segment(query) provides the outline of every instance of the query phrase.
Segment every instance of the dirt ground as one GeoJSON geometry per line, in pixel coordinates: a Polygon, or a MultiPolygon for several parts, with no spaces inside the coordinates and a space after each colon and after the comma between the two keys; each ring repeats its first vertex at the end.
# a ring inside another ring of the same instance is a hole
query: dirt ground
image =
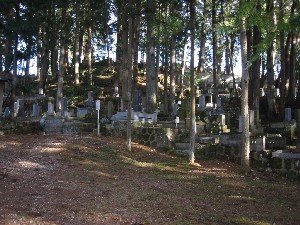
{"type": "Polygon", "coordinates": [[[160,153],[150,148],[134,143],[133,152],[127,152],[125,140],[112,137],[78,136],[1,135],[0,140],[0,224],[106,224],[129,224],[133,225],[152,224],[248,224],[291,224],[296,225],[300,224],[300,183],[291,181],[274,174],[254,171],[248,176],[240,175],[238,166],[229,161],[217,159],[203,160],[199,159],[195,165],[189,165],[185,159],[160,153]]]}

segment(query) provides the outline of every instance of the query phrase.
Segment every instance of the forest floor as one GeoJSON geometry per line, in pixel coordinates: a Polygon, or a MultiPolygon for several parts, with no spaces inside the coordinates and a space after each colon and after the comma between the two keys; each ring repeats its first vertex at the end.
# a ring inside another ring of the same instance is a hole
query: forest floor
{"type": "Polygon", "coordinates": [[[176,224],[180,225],[205,224],[277,224],[300,224],[300,183],[291,181],[274,174],[254,171],[248,176],[241,175],[238,165],[226,160],[214,159],[200,160],[194,165],[189,165],[185,159],[160,153],[150,148],[134,143],[132,152],[127,152],[125,140],[112,137],[80,136],[3,135],[0,138],[0,224],[92,224],[129,224],[133,225],[152,224],[176,224]]]}

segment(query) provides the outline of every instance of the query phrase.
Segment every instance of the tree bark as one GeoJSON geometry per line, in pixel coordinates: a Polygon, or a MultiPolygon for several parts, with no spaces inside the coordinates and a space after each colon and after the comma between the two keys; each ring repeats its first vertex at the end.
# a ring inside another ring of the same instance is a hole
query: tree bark
{"type": "Polygon", "coordinates": [[[204,73],[205,71],[205,50],[206,36],[205,32],[206,28],[206,24],[205,26],[207,12],[206,7],[207,7],[206,0],[204,0],[203,3],[203,15],[201,18],[201,26],[200,35],[201,33],[200,40],[200,45],[199,58],[197,70],[197,73],[204,73]]]}
{"type": "Polygon", "coordinates": [[[169,57],[169,52],[167,47],[165,47],[164,52],[165,50],[164,56],[165,54],[164,69],[164,113],[166,116],[169,112],[168,108],[169,103],[167,102],[169,102],[168,87],[168,81],[169,65],[169,61],[168,63],[169,57]]]}
{"type": "Polygon", "coordinates": [[[128,85],[128,91],[127,95],[128,101],[127,128],[127,147],[128,151],[131,151],[131,147],[132,129],[131,119],[132,101],[132,82],[133,62],[133,54],[134,50],[133,39],[134,34],[133,27],[133,15],[129,15],[128,24],[129,22],[128,28],[128,32],[129,36],[128,41],[128,45],[127,62],[128,76],[127,83],[128,81],[127,87],[128,85]]]}
{"type": "Polygon", "coordinates": [[[191,164],[193,164],[195,160],[195,154],[194,156],[195,148],[195,139],[196,131],[195,110],[195,88],[194,59],[194,55],[195,35],[195,0],[191,0],[190,5],[190,17],[191,31],[190,29],[191,35],[191,49],[190,74],[190,88],[191,92],[190,94],[191,98],[190,105],[190,143],[189,160],[191,164]]]}
{"type": "MultiPolygon", "coordinates": [[[[249,156],[250,152],[250,142],[249,121],[248,98],[249,72],[248,74],[247,65],[247,44],[246,23],[246,19],[243,15],[242,22],[240,32],[241,53],[242,73],[242,92],[241,96],[242,130],[242,154],[241,167],[242,171],[246,173],[247,174],[250,170],[250,160],[249,156]]],[[[243,9],[244,4],[244,0],[240,0],[240,9],[243,9]]]]}
{"type": "MultiPolygon", "coordinates": [[[[267,74],[266,72],[267,80],[267,105],[268,110],[267,115],[269,120],[275,119],[274,118],[277,112],[275,111],[275,107],[276,105],[274,93],[275,93],[274,78],[274,67],[273,63],[274,59],[273,57],[274,55],[274,48],[273,43],[271,43],[267,51],[267,59],[266,66],[267,74]]],[[[272,0],[269,0],[267,3],[268,6],[266,10],[270,18],[273,13],[274,8],[274,4],[272,0]]],[[[273,31],[274,22],[275,21],[273,21],[269,30],[273,31]]]]}
{"type": "Polygon", "coordinates": [[[65,65],[66,43],[66,23],[66,15],[67,11],[65,6],[62,10],[61,26],[60,39],[60,48],[59,67],[59,71],[57,85],[57,91],[56,110],[57,112],[61,111],[62,107],[63,89],[63,84],[66,66],[65,68],[66,63],[65,65]]]}
{"type": "Polygon", "coordinates": [[[87,31],[88,31],[87,48],[87,53],[88,69],[88,84],[92,86],[93,85],[93,81],[92,66],[92,48],[93,50],[92,43],[92,27],[90,22],[90,25],[88,27],[87,31]]]}
{"type": "Polygon", "coordinates": [[[179,79],[179,83],[180,93],[184,92],[183,91],[183,78],[185,74],[186,64],[187,48],[188,47],[187,44],[188,44],[187,41],[188,37],[187,30],[185,30],[184,43],[183,51],[182,55],[181,64],[181,73],[179,79]]]}
{"type": "Polygon", "coordinates": [[[176,38],[174,34],[173,34],[171,38],[171,55],[170,72],[170,91],[169,89],[170,97],[169,108],[173,115],[176,112],[172,111],[174,110],[175,100],[175,73],[176,55],[176,38]]]}
{"type": "Polygon", "coordinates": [[[75,24],[76,28],[75,29],[74,46],[74,81],[75,85],[79,85],[80,83],[79,67],[80,65],[80,53],[79,49],[80,47],[79,43],[80,27],[80,18],[81,20],[80,13],[81,15],[80,9],[81,5],[79,0],[77,0],[76,3],[76,15],[75,24]]]}
{"type": "Polygon", "coordinates": [[[218,64],[217,61],[217,35],[215,30],[217,21],[216,20],[216,0],[212,0],[212,35],[213,61],[212,65],[213,77],[213,104],[215,105],[217,101],[218,93],[218,88],[217,71],[218,64]]]}
{"type": "Polygon", "coordinates": [[[156,109],[157,100],[156,95],[156,90],[157,82],[156,84],[157,78],[156,80],[155,65],[155,50],[154,29],[153,31],[155,16],[155,0],[147,0],[146,21],[147,19],[147,52],[146,57],[147,55],[146,68],[146,78],[147,82],[146,91],[146,111],[149,113],[153,113],[156,109]]]}
{"type": "Polygon", "coordinates": [[[133,81],[132,86],[133,84],[132,90],[135,90],[136,88],[138,73],[138,54],[140,38],[140,31],[141,9],[141,2],[139,1],[137,1],[136,6],[136,12],[134,16],[133,23],[133,30],[134,34],[133,41],[133,73],[133,81]]]}
{"type": "Polygon", "coordinates": [[[46,22],[45,22],[42,28],[42,45],[41,64],[41,71],[39,84],[39,88],[43,90],[44,92],[47,80],[49,65],[49,37],[48,26],[46,22]]]}

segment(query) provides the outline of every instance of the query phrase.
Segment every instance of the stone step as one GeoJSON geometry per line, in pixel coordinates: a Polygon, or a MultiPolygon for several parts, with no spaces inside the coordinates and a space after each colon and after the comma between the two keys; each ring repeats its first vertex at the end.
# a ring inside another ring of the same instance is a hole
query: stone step
{"type": "Polygon", "coordinates": [[[183,150],[175,150],[175,153],[176,155],[187,156],[189,155],[189,150],[185,150],[187,149],[183,150]]]}

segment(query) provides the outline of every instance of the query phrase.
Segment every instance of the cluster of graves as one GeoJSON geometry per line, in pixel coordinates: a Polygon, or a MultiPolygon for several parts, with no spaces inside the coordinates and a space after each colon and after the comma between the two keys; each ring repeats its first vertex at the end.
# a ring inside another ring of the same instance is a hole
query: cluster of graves
{"type": "MultiPolygon", "coordinates": [[[[297,143],[300,138],[300,109],[297,109],[285,108],[285,119],[280,122],[271,122],[264,126],[261,125],[258,113],[254,110],[249,110],[249,117],[251,137],[251,157],[260,162],[267,168],[272,167],[272,161],[276,161],[277,169],[281,170],[291,170],[296,171],[299,175],[300,165],[300,152],[297,143]]],[[[240,156],[241,150],[241,134],[242,123],[239,107],[230,105],[230,101],[236,97],[228,92],[224,94],[219,94],[216,105],[213,104],[212,95],[209,91],[202,93],[198,88],[196,105],[197,113],[200,117],[197,121],[196,126],[197,132],[197,139],[199,144],[218,144],[220,151],[224,154],[235,154],[240,156]]],[[[14,103],[13,117],[17,118],[32,119],[39,119],[47,134],[47,124],[52,123],[54,127],[67,122],[71,119],[76,122],[74,126],[79,126],[79,121],[87,116],[89,113],[96,114],[95,103],[95,98],[92,91],[87,93],[87,99],[83,107],[79,107],[74,105],[67,97],[63,97],[61,109],[57,113],[55,110],[55,99],[46,97],[42,94],[32,97],[18,97],[14,103]]],[[[150,123],[154,127],[163,126],[177,130],[181,129],[185,130],[189,130],[189,118],[184,118],[180,113],[185,106],[189,104],[188,99],[179,99],[173,107],[173,116],[172,120],[166,121],[161,121],[159,115],[163,110],[162,103],[154,113],[144,113],[145,100],[142,96],[140,89],[133,92],[131,119],[132,123],[138,122],[142,126],[150,123]]],[[[124,106],[123,100],[117,94],[108,100],[102,99],[101,104],[101,121],[106,123],[109,129],[114,129],[115,126],[110,126],[116,122],[126,122],[128,113],[124,106]]],[[[2,114],[2,118],[12,118],[10,107],[5,107],[2,114]]],[[[68,131],[64,132],[62,126],[58,132],[59,134],[68,134],[79,131],[68,125],[68,131]]],[[[56,131],[52,130],[49,134],[56,131]]],[[[96,119],[93,124],[96,125],[96,119]]]]}

